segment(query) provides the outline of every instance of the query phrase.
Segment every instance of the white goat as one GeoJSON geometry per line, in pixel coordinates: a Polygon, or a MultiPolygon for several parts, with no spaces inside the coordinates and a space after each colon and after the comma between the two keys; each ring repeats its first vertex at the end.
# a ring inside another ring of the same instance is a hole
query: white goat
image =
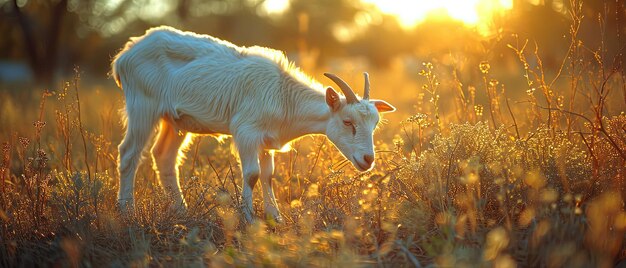
{"type": "Polygon", "coordinates": [[[359,171],[371,170],[374,162],[373,132],[379,120],[379,112],[390,112],[396,109],[383,100],[369,100],[369,79],[365,72],[365,97],[360,101],[347,84],[335,75],[325,74],[337,84],[344,93],[345,99],[329,86],[325,91],[321,85],[302,73],[288,61],[282,52],[262,47],[240,47],[207,35],[200,35],[167,27],[157,27],[147,31],[145,35],[131,39],[112,61],[112,75],[124,92],[126,104],[126,134],[119,147],[118,169],[120,174],[119,205],[123,211],[131,209],[134,203],[133,197],[134,179],[141,154],[160,120],[160,130],[151,151],[158,177],[167,194],[180,209],[185,209],[186,205],[179,186],[178,170],[181,160],[181,148],[188,134],[231,135],[240,158],[243,177],[243,211],[247,221],[252,221],[252,190],[260,177],[266,213],[278,221],[282,220],[275,199],[271,181],[274,169],[273,150],[278,150],[295,139],[310,134],[325,134],[359,171]]]}

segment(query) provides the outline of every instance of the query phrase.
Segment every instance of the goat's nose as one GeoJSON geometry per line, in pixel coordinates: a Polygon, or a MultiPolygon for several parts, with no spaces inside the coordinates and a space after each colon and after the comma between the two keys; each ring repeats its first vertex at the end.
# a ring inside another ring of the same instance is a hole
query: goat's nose
{"type": "Polygon", "coordinates": [[[374,160],[374,156],[372,155],[367,154],[363,156],[364,161],[369,165],[367,166],[371,166],[374,160]]]}

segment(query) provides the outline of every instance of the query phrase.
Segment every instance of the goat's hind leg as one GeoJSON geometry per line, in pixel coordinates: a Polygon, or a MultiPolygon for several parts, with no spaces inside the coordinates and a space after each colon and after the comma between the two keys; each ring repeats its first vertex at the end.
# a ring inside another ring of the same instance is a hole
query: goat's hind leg
{"type": "Polygon", "coordinates": [[[186,210],[186,204],[180,189],[178,169],[179,164],[180,164],[179,151],[187,135],[180,135],[172,125],[166,120],[161,120],[161,127],[155,143],[151,150],[152,156],[156,167],[156,171],[162,186],[168,198],[173,202],[174,208],[180,211],[186,210]]]}
{"type": "Polygon", "coordinates": [[[118,161],[118,169],[120,178],[120,182],[118,196],[118,205],[120,210],[125,213],[131,211],[134,206],[134,186],[136,173],[140,160],[142,152],[153,132],[156,123],[158,119],[149,108],[149,103],[145,102],[130,101],[127,95],[126,103],[127,123],[127,128],[125,136],[118,148],[119,152],[118,161]]]}

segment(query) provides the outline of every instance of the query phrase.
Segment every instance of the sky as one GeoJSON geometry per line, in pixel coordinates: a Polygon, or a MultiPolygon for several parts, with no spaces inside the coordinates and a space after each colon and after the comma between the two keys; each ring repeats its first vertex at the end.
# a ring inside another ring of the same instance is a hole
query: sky
{"type": "MultiPolygon", "coordinates": [[[[475,28],[479,33],[487,35],[490,31],[493,15],[500,15],[513,8],[512,0],[382,0],[359,0],[365,7],[377,10],[381,13],[395,18],[401,27],[409,30],[429,19],[449,19],[461,22],[469,28],[475,28]]],[[[370,12],[361,12],[355,16],[355,22],[351,25],[338,25],[334,30],[334,35],[341,41],[348,41],[359,32],[367,28],[375,19],[370,12]]],[[[146,20],[158,19],[175,8],[174,1],[152,0],[145,0],[150,4],[144,4],[142,8],[136,11],[139,17],[146,20]]],[[[267,15],[279,15],[289,11],[290,5],[290,0],[264,0],[259,11],[267,15]]],[[[124,0],[106,0],[104,5],[95,7],[106,13],[107,10],[113,10],[124,0]]],[[[109,32],[113,33],[117,32],[123,28],[124,23],[107,23],[111,28],[109,32]]],[[[539,2],[542,0],[528,0],[532,2],[539,2]]],[[[70,0],[70,5],[78,0],[70,0]]],[[[117,18],[124,21],[124,18],[117,18]]],[[[563,0],[555,0],[558,2],[563,0]]]]}
{"type": "MultiPolygon", "coordinates": [[[[513,5],[512,0],[441,0],[437,1],[427,0],[361,0],[361,2],[367,5],[371,5],[385,14],[390,15],[395,17],[403,27],[408,28],[414,27],[418,25],[429,17],[434,16],[444,17],[459,21],[469,26],[480,26],[480,24],[488,23],[493,14],[511,9],[513,5]]],[[[289,0],[266,0],[262,7],[269,13],[280,13],[288,11],[289,7],[289,0]]]]}

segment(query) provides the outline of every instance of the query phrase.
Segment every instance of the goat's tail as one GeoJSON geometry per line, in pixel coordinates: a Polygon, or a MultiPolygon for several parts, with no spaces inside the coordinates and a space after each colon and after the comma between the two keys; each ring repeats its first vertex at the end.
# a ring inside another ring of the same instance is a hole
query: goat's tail
{"type": "Polygon", "coordinates": [[[120,66],[119,62],[120,58],[125,51],[126,50],[122,50],[114,57],[111,63],[111,68],[110,75],[115,81],[118,87],[123,90],[122,84],[120,78],[120,66]]]}
{"type": "Polygon", "coordinates": [[[118,87],[123,90],[122,84],[120,80],[119,60],[122,55],[125,51],[126,50],[121,50],[113,59],[111,63],[111,70],[109,74],[115,81],[118,87]]]}
{"type": "Polygon", "coordinates": [[[129,50],[133,47],[137,40],[137,38],[131,38],[125,45],[123,49],[121,49],[113,59],[111,63],[111,68],[110,75],[115,81],[119,88],[123,90],[123,88],[120,77],[121,72],[123,74],[124,57],[129,50]]]}

